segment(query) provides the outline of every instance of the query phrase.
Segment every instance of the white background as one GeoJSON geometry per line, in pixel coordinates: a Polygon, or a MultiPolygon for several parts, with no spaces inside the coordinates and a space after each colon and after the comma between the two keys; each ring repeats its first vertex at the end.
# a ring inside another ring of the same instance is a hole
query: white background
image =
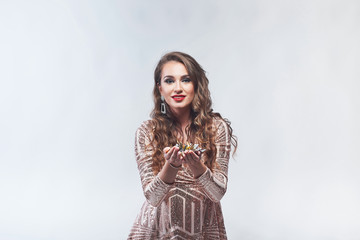
{"type": "Polygon", "coordinates": [[[222,200],[225,223],[229,239],[254,240],[336,240],[360,239],[360,110],[360,2],[355,0],[253,1],[171,1],[167,0],[137,1],[9,1],[0,0],[0,240],[106,240],[125,239],[144,200],[134,154],[134,136],[136,128],[148,118],[152,107],[153,70],[160,57],[168,51],[183,51],[195,57],[207,72],[215,110],[231,120],[235,133],[239,139],[238,153],[230,162],[228,191],[222,200]]]}

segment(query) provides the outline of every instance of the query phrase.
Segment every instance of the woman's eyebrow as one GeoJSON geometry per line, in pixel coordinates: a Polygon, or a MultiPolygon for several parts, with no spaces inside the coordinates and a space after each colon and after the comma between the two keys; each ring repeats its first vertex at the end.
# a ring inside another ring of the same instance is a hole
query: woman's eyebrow
{"type": "MultiPolygon", "coordinates": [[[[168,78],[174,78],[174,76],[170,75],[165,75],[163,78],[163,79],[168,78]]],[[[183,78],[190,77],[189,75],[183,75],[179,78],[183,78]]]]}
{"type": "Polygon", "coordinates": [[[162,78],[164,79],[168,77],[173,78],[173,76],[171,75],[167,75],[162,78]]]}

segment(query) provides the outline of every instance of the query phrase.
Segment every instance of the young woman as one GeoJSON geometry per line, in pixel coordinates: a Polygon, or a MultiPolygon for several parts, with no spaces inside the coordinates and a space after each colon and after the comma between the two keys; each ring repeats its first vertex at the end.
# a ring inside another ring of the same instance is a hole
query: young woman
{"type": "Polygon", "coordinates": [[[207,239],[227,239],[220,202],[227,189],[227,181],[228,163],[232,144],[236,151],[237,142],[229,122],[218,113],[213,112],[207,78],[203,69],[191,56],[180,52],[170,52],[161,58],[155,70],[153,94],[155,105],[151,115],[151,120],[146,121],[137,129],[135,143],[135,152],[142,185],[146,199],[127,239],[207,239]]]}

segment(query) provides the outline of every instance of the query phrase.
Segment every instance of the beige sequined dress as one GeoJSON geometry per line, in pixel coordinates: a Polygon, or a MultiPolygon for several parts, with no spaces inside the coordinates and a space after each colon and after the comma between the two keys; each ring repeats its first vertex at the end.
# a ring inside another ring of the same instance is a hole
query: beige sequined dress
{"type": "Polygon", "coordinates": [[[146,121],[140,126],[136,132],[135,153],[143,189],[146,199],[133,225],[128,239],[137,239],[141,240],[152,239],[203,239],[207,240],[216,239],[227,239],[221,207],[220,200],[226,192],[229,155],[231,149],[229,131],[225,121],[218,119],[214,119],[213,123],[218,131],[215,140],[217,151],[216,161],[219,167],[213,170],[207,169],[203,175],[195,180],[190,170],[185,167],[178,171],[174,184],[166,184],[156,175],[152,172],[152,149],[146,146],[150,143],[152,129],[150,120],[146,121]]]}

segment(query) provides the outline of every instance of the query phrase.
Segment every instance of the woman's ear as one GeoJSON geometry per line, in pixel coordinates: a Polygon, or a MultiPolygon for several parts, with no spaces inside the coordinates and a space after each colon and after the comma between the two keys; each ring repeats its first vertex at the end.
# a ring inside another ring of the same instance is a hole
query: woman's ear
{"type": "Polygon", "coordinates": [[[158,88],[161,95],[162,95],[162,88],[160,84],[158,82],[157,86],[158,84],[158,88]]]}

